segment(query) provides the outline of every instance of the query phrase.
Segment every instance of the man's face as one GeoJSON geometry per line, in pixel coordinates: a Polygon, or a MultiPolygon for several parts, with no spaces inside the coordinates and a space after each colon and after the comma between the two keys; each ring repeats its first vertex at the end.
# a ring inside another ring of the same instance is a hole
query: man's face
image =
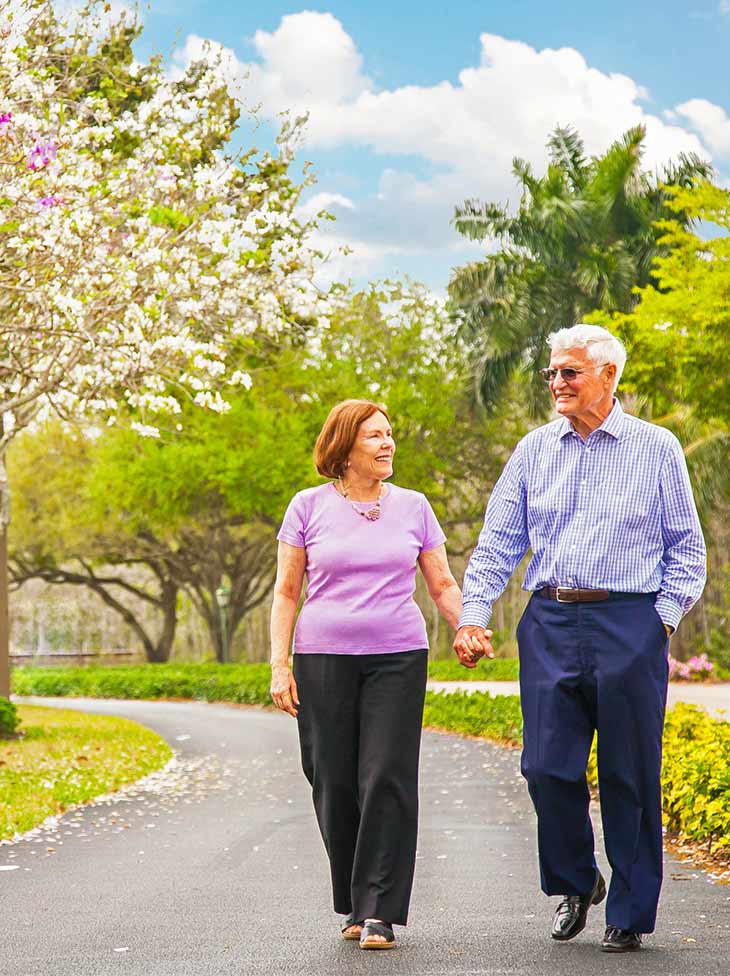
{"type": "Polygon", "coordinates": [[[580,371],[574,380],[567,382],[559,372],[549,386],[557,412],[568,418],[589,415],[606,407],[612,400],[611,390],[616,368],[613,364],[600,367],[591,359],[585,348],[576,348],[552,353],[550,367],[554,369],[569,367],[580,371]]]}

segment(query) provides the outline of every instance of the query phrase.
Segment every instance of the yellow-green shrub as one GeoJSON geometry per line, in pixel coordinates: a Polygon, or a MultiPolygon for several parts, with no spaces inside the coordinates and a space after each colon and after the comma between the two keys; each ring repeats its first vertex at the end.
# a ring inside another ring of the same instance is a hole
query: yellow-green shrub
{"type": "Polygon", "coordinates": [[[687,704],[678,704],[668,713],[664,739],[663,787],[665,822],[668,829],[689,840],[706,842],[712,847],[730,849],[730,723],[713,719],[703,709],[687,704]]]}

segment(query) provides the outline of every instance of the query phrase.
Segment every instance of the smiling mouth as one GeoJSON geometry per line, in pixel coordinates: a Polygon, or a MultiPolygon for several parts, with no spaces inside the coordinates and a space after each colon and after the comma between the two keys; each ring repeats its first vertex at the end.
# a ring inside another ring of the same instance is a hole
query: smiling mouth
{"type": "Polygon", "coordinates": [[[384,456],[378,456],[374,459],[379,462],[389,462],[393,459],[391,455],[386,455],[384,456]]]}

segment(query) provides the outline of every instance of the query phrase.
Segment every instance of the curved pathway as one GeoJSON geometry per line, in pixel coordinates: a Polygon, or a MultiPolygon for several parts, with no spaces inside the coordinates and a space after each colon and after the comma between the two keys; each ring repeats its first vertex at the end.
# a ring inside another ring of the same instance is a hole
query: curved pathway
{"type": "MultiPolygon", "coordinates": [[[[730,719],[730,683],[724,682],[713,683],[693,682],[670,682],[668,688],[667,705],[668,709],[681,702],[702,706],[719,718],[730,719]]],[[[451,693],[455,691],[478,692],[488,692],[492,695],[520,695],[519,682],[515,681],[428,681],[428,688],[433,691],[451,693]]]]}
{"type": "Polygon", "coordinates": [[[156,729],[176,748],[179,757],[170,769],[129,790],[63,817],[57,824],[0,847],[3,934],[0,970],[4,976],[354,976],[373,972],[416,976],[498,974],[541,976],[614,973],[686,976],[730,973],[730,888],[712,883],[704,873],[669,860],[659,927],[643,952],[627,958],[610,956],[597,950],[604,923],[601,908],[593,910],[585,933],[564,946],[546,936],[555,903],[538,893],[532,810],[518,768],[519,752],[439,733],[425,734],[422,767],[422,817],[411,925],[398,931],[399,949],[392,953],[366,953],[340,940],[328,893],[328,873],[305,782],[299,770],[295,724],[286,716],[263,710],[204,704],[57,700],[57,704],[126,716],[156,729]]]}

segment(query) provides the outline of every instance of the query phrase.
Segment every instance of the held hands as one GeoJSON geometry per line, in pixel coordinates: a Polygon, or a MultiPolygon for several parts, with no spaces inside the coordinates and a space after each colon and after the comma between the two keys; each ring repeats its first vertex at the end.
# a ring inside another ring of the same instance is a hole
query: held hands
{"type": "Polygon", "coordinates": [[[296,708],[300,703],[295,679],[288,664],[278,664],[272,666],[272,673],[270,693],[275,706],[296,718],[298,713],[296,708]]]}
{"type": "Polygon", "coordinates": [[[485,656],[490,658],[494,658],[494,651],[491,644],[492,631],[479,626],[467,625],[458,629],[453,645],[454,650],[463,666],[470,669],[474,668],[481,657],[485,656]]]}

